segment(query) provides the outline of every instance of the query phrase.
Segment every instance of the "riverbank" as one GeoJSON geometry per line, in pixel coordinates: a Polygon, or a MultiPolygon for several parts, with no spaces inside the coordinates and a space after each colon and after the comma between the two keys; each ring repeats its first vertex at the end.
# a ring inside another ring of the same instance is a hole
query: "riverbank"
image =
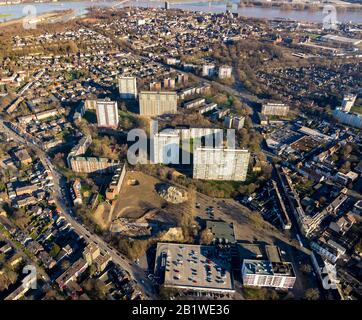
{"type": "Polygon", "coordinates": [[[207,3],[209,2],[214,3],[225,2],[222,0],[165,0],[172,4],[188,4],[203,3],[207,3]]]}
{"type": "Polygon", "coordinates": [[[274,1],[270,2],[257,0],[248,0],[238,3],[238,8],[248,7],[271,8],[275,8],[286,11],[291,10],[298,10],[302,11],[306,10],[313,11],[318,11],[323,10],[324,7],[329,6],[333,6],[336,10],[341,11],[358,11],[362,10],[362,4],[346,3],[339,2],[333,3],[307,3],[297,2],[293,3],[282,1],[274,1]]]}
{"type": "MultiPolygon", "coordinates": [[[[313,23],[321,23],[325,15],[322,9],[311,10],[289,9],[285,9],[274,7],[265,7],[254,5],[247,7],[237,7],[237,1],[233,2],[231,8],[225,1],[217,0],[171,0],[171,9],[176,9],[214,13],[221,13],[227,10],[237,13],[241,17],[272,20],[282,18],[289,20],[313,23]]],[[[121,1],[95,1],[93,2],[89,1],[75,1],[44,3],[33,3],[38,15],[42,15],[47,13],[56,11],[60,12],[68,9],[76,11],[75,16],[85,15],[90,7],[113,7],[117,8],[128,7],[151,7],[155,8],[159,7],[164,8],[164,0],[161,1],[131,0],[124,3],[121,1]]],[[[346,23],[350,22],[360,24],[362,23],[362,16],[359,11],[349,11],[342,9],[337,9],[337,18],[339,23],[346,23]]],[[[13,5],[1,7],[0,13],[13,14],[8,18],[3,18],[2,20],[18,19],[24,16],[23,10],[24,4],[22,5],[13,5]]],[[[251,0],[260,2],[262,0],[251,0]]]]}
{"type": "MultiPolygon", "coordinates": [[[[68,18],[74,16],[74,10],[66,10],[62,11],[58,11],[45,13],[38,16],[33,20],[28,22],[40,24],[47,23],[52,23],[62,20],[60,19],[68,18]]],[[[19,18],[4,22],[0,22],[0,28],[2,27],[6,27],[18,24],[23,23],[23,17],[19,18]]]]}
{"type": "MultiPolygon", "coordinates": [[[[57,4],[61,6],[63,4],[61,3],[74,2],[74,0],[63,0],[55,1],[47,0],[45,1],[33,1],[15,2],[12,3],[10,2],[4,3],[6,2],[0,2],[0,7],[10,6],[19,5],[23,5],[42,4],[50,4],[57,5],[57,4]]],[[[77,2],[89,2],[89,1],[97,3],[98,2],[103,2],[106,0],[77,0],[77,2]]]]}

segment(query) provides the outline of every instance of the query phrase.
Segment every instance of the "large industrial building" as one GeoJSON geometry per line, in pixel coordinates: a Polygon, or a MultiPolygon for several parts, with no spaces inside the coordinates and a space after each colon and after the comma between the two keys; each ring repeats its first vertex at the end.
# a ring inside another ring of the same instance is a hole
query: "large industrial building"
{"type": "Polygon", "coordinates": [[[270,103],[264,104],[262,105],[262,109],[261,114],[263,115],[270,116],[274,115],[277,116],[287,116],[289,112],[289,106],[286,105],[282,103],[272,103],[268,102],[270,103]]]}
{"type": "Polygon", "coordinates": [[[123,99],[136,99],[137,97],[137,82],[135,77],[120,77],[118,78],[118,82],[120,97],[123,99]]]}
{"type": "Polygon", "coordinates": [[[117,102],[108,100],[109,99],[104,99],[106,100],[97,100],[96,105],[96,110],[98,127],[110,128],[114,128],[114,129],[118,127],[119,120],[118,111],[118,107],[117,102]]]}
{"type": "Polygon", "coordinates": [[[183,244],[167,243],[158,243],[157,248],[155,266],[155,274],[160,280],[163,283],[164,287],[180,289],[202,291],[222,293],[235,293],[234,285],[230,264],[227,260],[223,258],[219,255],[216,246],[210,246],[183,244]]]}
{"type": "Polygon", "coordinates": [[[166,114],[173,114],[177,112],[177,96],[176,92],[168,92],[146,91],[142,91],[139,95],[139,101],[140,115],[147,116],[156,116],[166,114]]]}
{"type": "Polygon", "coordinates": [[[237,149],[217,148],[203,147],[199,147],[194,150],[193,167],[193,178],[197,179],[212,180],[222,180],[245,181],[246,179],[250,155],[249,150],[237,149]]]}

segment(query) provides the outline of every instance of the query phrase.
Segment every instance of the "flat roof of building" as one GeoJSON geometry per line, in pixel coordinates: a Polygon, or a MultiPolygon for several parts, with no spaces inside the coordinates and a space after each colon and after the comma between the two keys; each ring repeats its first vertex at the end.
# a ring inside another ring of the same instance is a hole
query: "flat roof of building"
{"type": "Polygon", "coordinates": [[[175,129],[171,129],[172,128],[168,129],[164,129],[158,133],[155,133],[155,136],[160,137],[179,137],[179,132],[175,129]]]}
{"type": "Polygon", "coordinates": [[[257,260],[247,259],[243,261],[243,265],[245,269],[246,274],[270,275],[278,275],[294,277],[295,275],[293,267],[290,262],[272,262],[268,260],[257,260]]]}
{"type": "Polygon", "coordinates": [[[213,234],[215,239],[225,241],[229,243],[235,243],[235,237],[233,225],[223,221],[218,221],[208,220],[206,223],[206,227],[211,230],[212,234],[213,234]]]}
{"type": "Polygon", "coordinates": [[[158,243],[157,248],[155,269],[156,273],[164,277],[164,286],[177,288],[181,289],[210,291],[223,292],[234,292],[234,286],[232,276],[230,272],[230,264],[226,261],[217,256],[215,247],[209,246],[182,244],[162,243],[158,243]]]}
{"type": "Polygon", "coordinates": [[[349,38],[336,35],[326,35],[321,37],[323,41],[324,40],[330,40],[345,43],[356,45],[358,45],[362,40],[358,39],[349,38]]]}
{"type": "Polygon", "coordinates": [[[303,126],[301,126],[298,131],[299,131],[305,134],[313,136],[318,136],[323,138],[330,139],[330,137],[329,136],[322,133],[316,130],[303,126]]]}
{"type": "Polygon", "coordinates": [[[241,260],[248,259],[257,259],[255,258],[262,259],[264,256],[264,254],[260,245],[256,244],[246,243],[238,243],[239,255],[240,253],[241,260]]]}
{"type": "Polygon", "coordinates": [[[243,262],[244,267],[247,274],[251,274],[268,275],[273,275],[273,272],[271,262],[266,260],[259,260],[245,259],[243,262]]]}
{"type": "Polygon", "coordinates": [[[97,99],[96,102],[98,104],[116,104],[117,102],[118,101],[113,101],[108,98],[104,98],[106,99],[97,99]]]}
{"type": "Polygon", "coordinates": [[[175,95],[176,97],[177,93],[173,91],[141,91],[140,94],[141,96],[146,95],[154,94],[159,95],[175,95]]]}
{"type": "Polygon", "coordinates": [[[279,248],[277,246],[273,245],[266,245],[265,248],[266,254],[268,258],[271,262],[281,262],[281,258],[279,248]]]}
{"type": "Polygon", "coordinates": [[[120,164],[121,163],[117,160],[113,160],[108,158],[90,157],[86,157],[79,156],[72,158],[75,159],[77,161],[81,161],[98,162],[104,162],[116,164],[120,164]]]}
{"type": "Polygon", "coordinates": [[[284,103],[280,102],[266,102],[268,103],[264,103],[263,106],[268,106],[273,107],[271,106],[290,107],[284,103]]]}
{"type": "Polygon", "coordinates": [[[241,260],[262,260],[274,262],[282,262],[283,258],[280,251],[278,247],[274,245],[269,245],[253,243],[238,243],[238,247],[241,258],[241,260]]]}
{"type": "Polygon", "coordinates": [[[242,153],[248,153],[250,152],[246,149],[234,149],[230,148],[216,147],[197,147],[196,150],[201,151],[216,151],[214,152],[221,151],[225,152],[242,153]]]}

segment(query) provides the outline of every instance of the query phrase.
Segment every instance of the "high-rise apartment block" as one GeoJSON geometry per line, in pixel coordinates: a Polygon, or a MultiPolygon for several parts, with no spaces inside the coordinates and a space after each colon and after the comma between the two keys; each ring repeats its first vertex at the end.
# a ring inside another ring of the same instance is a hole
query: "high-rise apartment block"
{"type": "Polygon", "coordinates": [[[233,67],[224,65],[219,67],[218,76],[221,79],[226,79],[231,78],[232,74],[232,68],[233,67]]]}
{"type": "Polygon", "coordinates": [[[287,116],[289,112],[289,106],[286,105],[282,103],[266,103],[268,104],[263,104],[262,109],[262,115],[266,115],[273,116],[271,115],[280,116],[287,116]]]}
{"type": "Polygon", "coordinates": [[[151,160],[153,163],[174,164],[178,164],[180,160],[185,164],[191,164],[191,159],[190,155],[192,152],[191,148],[196,148],[204,145],[209,146],[222,147],[223,143],[223,129],[215,128],[178,128],[176,129],[166,129],[153,135],[152,139],[151,160]]]}
{"type": "Polygon", "coordinates": [[[177,96],[176,92],[158,92],[150,91],[148,92],[144,91],[140,93],[139,98],[140,115],[149,116],[156,116],[166,114],[173,114],[177,112],[177,96]]]}
{"type": "Polygon", "coordinates": [[[175,88],[175,79],[173,78],[165,78],[163,82],[165,90],[166,89],[171,89],[175,88]]]}
{"type": "Polygon", "coordinates": [[[249,150],[236,149],[203,147],[199,147],[194,150],[193,167],[193,178],[197,179],[212,180],[222,180],[245,181],[246,179],[250,155],[249,150]]]}
{"type": "Polygon", "coordinates": [[[117,102],[108,100],[109,99],[104,99],[106,100],[97,100],[96,106],[96,110],[98,127],[110,128],[114,128],[114,129],[118,127],[119,120],[118,111],[118,107],[117,102]]]}
{"type": "Polygon", "coordinates": [[[207,65],[203,65],[202,70],[202,76],[204,76],[211,77],[215,75],[215,65],[211,64],[205,64],[207,65]]]}
{"type": "Polygon", "coordinates": [[[357,95],[351,94],[346,94],[343,99],[342,104],[342,111],[347,112],[349,112],[353,106],[357,97],[357,95]]]}
{"type": "Polygon", "coordinates": [[[239,130],[242,128],[243,128],[245,121],[245,117],[243,116],[237,117],[239,116],[233,116],[229,115],[231,116],[225,116],[224,121],[224,126],[230,129],[231,128],[235,128],[233,129],[239,130]]]}
{"type": "Polygon", "coordinates": [[[177,77],[177,83],[179,84],[183,84],[183,85],[187,84],[188,80],[188,75],[184,73],[180,74],[178,74],[177,77]]]}
{"type": "Polygon", "coordinates": [[[136,99],[137,97],[137,82],[135,77],[119,77],[118,80],[119,89],[120,97],[123,99],[136,99]]]}
{"type": "Polygon", "coordinates": [[[153,81],[155,82],[151,82],[149,85],[149,90],[152,91],[160,91],[162,86],[162,83],[159,81],[153,81]]]}
{"type": "Polygon", "coordinates": [[[175,130],[168,130],[170,131],[165,131],[158,133],[153,136],[153,153],[150,154],[154,156],[151,159],[153,163],[172,164],[179,164],[179,156],[180,138],[179,133],[175,130]]]}

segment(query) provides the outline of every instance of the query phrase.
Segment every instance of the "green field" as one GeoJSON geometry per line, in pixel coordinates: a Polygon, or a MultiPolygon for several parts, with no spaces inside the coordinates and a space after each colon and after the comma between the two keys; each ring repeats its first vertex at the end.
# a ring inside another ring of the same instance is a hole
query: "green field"
{"type": "Polygon", "coordinates": [[[6,18],[12,16],[12,14],[2,13],[0,13],[0,18],[6,18]]]}
{"type": "Polygon", "coordinates": [[[362,114],[362,105],[360,106],[354,106],[351,108],[351,112],[353,112],[357,113],[362,114]]]}

